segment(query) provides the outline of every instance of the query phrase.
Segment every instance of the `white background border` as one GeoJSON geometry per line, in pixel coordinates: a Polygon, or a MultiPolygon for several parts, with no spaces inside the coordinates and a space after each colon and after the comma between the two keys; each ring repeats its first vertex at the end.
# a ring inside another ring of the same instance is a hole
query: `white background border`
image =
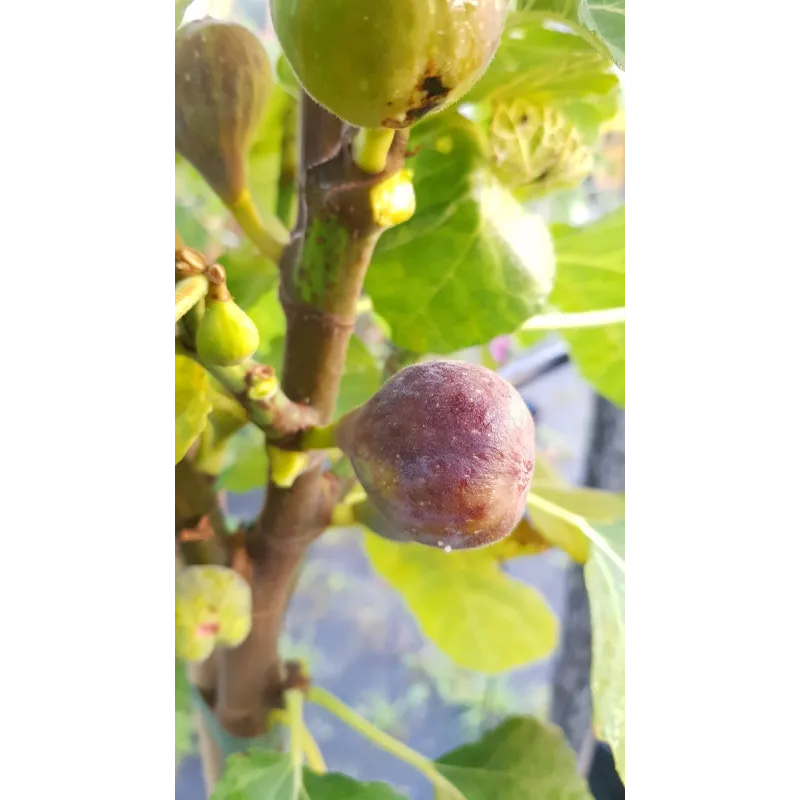
{"type": "MultiPolygon", "coordinates": [[[[2,629],[4,658],[0,661],[5,797],[161,798],[173,792],[173,388],[170,249],[173,241],[173,12],[167,0],[16,3],[4,7],[0,53],[0,172],[3,294],[0,321],[3,403],[2,629]]],[[[800,20],[796,4],[684,4],[639,1],[628,9],[626,89],[628,325],[627,450],[628,554],[627,783],[637,799],[789,797],[798,793],[798,567],[800,550],[798,438],[800,319],[797,87],[800,20]]]]}

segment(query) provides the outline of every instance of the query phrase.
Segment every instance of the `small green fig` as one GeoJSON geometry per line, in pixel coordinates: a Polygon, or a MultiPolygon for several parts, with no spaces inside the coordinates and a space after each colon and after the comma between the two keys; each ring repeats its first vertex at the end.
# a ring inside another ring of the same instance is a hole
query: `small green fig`
{"type": "Polygon", "coordinates": [[[214,286],[206,299],[205,310],[196,332],[195,343],[197,351],[202,360],[211,366],[232,366],[243,362],[254,354],[259,344],[259,333],[255,324],[245,312],[236,304],[224,288],[214,286]]]}
{"type": "Polygon", "coordinates": [[[245,579],[232,569],[218,566],[191,566],[181,570],[176,577],[176,655],[187,662],[201,662],[206,660],[217,646],[232,648],[239,646],[249,634],[252,623],[252,605],[251,590],[245,579]]]}
{"type": "Polygon", "coordinates": [[[175,65],[176,119],[176,150],[189,161],[227,204],[235,204],[246,190],[246,163],[256,131],[264,115],[272,85],[271,67],[264,47],[257,37],[245,27],[229,22],[208,18],[188,23],[177,31],[175,65]]]}
{"type": "Polygon", "coordinates": [[[507,12],[508,0],[272,0],[270,7],[276,34],[286,57],[307,93],[318,103],[349,124],[366,128],[405,128],[430,112],[446,107],[461,98],[483,74],[496,51],[507,12]]]}
{"type": "Polygon", "coordinates": [[[510,534],[521,519],[534,467],[534,422],[518,391],[499,375],[483,367],[460,362],[436,360],[413,365],[399,371],[366,404],[344,416],[335,427],[336,443],[348,456],[366,494],[378,513],[378,533],[446,549],[465,549],[486,546],[510,534]]]}

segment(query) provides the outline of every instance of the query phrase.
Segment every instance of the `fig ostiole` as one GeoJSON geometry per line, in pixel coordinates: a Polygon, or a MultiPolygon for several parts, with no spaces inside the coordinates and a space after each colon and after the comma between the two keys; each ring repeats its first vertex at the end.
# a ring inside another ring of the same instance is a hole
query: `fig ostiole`
{"type": "Polygon", "coordinates": [[[259,345],[259,333],[255,324],[250,318],[234,301],[224,284],[220,285],[212,284],[205,299],[205,309],[198,325],[195,337],[195,347],[202,361],[211,366],[231,366],[241,363],[254,355],[259,345]]]}
{"type": "Polygon", "coordinates": [[[336,444],[346,453],[375,513],[370,521],[396,537],[447,550],[467,549],[486,546],[510,534],[523,516],[527,493],[533,474],[535,450],[533,418],[520,395],[504,378],[483,367],[461,362],[438,360],[411,365],[396,373],[368,402],[343,417],[335,426],[336,444]]]}
{"type": "Polygon", "coordinates": [[[462,98],[485,71],[497,48],[508,8],[508,0],[357,0],[272,0],[270,8],[275,31],[285,56],[306,92],[319,104],[351,125],[371,129],[408,127],[427,114],[442,109],[462,98]]]}
{"type": "Polygon", "coordinates": [[[198,663],[207,660],[216,647],[234,648],[239,646],[249,634],[252,623],[252,599],[250,586],[244,578],[232,569],[219,566],[191,566],[183,569],[176,575],[176,656],[184,661],[198,663]]]}
{"type": "Polygon", "coordinates": [[[277,260],[289,239],[288,231],[276,218],[259,214],[249,193],[247,179],[247,161],[256,133],[265,113],[273,81],[270,63],[265,49],[258,37],[243,25],[205,17],[181,27],[176,34],[175,72],[176,150],[193,165],[229,208],[244,232],[269,259],[277,260]]]}

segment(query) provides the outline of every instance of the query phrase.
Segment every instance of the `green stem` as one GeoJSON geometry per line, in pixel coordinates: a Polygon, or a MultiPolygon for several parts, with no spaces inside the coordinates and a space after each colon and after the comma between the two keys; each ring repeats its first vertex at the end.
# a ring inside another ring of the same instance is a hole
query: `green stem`
{"type": "Polygon", "coordinates": [[[308,692],[308,700],[324,708],[382,749],[413,767],[428,778],[436,787],[446,791],[448,797],[466,800],[461,792],[437,771],[433,763],[424,756],[393,737],[383,732],[333,695],[318,686],[311,686],[308,692]]]}
{"type": "Polygon", "coordinates": [[[363,128],[358,131],[352,145],[353,159],[357,166],[368,173],[377,174],[385,169],[388,154],[394,137],[395,131],[391,129],[371,129],[363,128]]]}
{"type": "Polygon", "coordinates": [[[321,752],[316,741],[308,728],[304,722],[303,733],[303,746],[307,763],[310,769],[318,774],[325,774],[327,771],[327,767],[321,752]]]}
{"type": "MultiPolygon", "coordinates": [[[[317,743],[304,721],[303,723],[302,742],[303,751],[306,762],[309,768],[318,774],[325,774],[327,771],[327,766],[317,743]]],[[[270,721],[278,723],[288,728],[290,727],[289,713],[284,709],[273,709],[270,715],[270,721]]]]}
{"type": "Polygon", "coordinates": [[[197,353],[187,348],[182,348],[180,352],[198,363],[233,395],[246,411],[249,419],[266,433],[268,439],[278,439],[312,427],[318,422],[319,415],[311,406],[295,403],[290,400],[279,386],[268,396],[262,398],[248,396],[248,373],[260,366],[256,361],[248,360],[235,366],[219,366],[205,363],[197,353]]]}
{"type": "Polygon", "coordinates": [[[275,217],[271,215],[262,218],[255,206],[250,194],[247,190],[228,208],[244,233],[265,257],[277,263],[285,247],[289,241],[289,233],[282,223],[275,217]]]}
{"type": "Polygon", "coordinates": [[[558,505],[547,500],[531,491],[527,497],[527,504],[529,508],[537,508],[546,513],[556,517],[574,526],[595,546],[603,552],[624,574],[625,570],[625,564],[606,542],[583,517],[567,510],[558,505]]]}
{"type": "Polygon", "coordinates": [[[288,228],[293,227],[296,220],[297,212],[297,194],[294,183],[280,184],[278,191],[277,206],[277,218],[288,228]]]}
{"type": "Polygon", "coordinates": [[[183,279],[175,284],[175,321],[176,323],[186,315],[205,295],[208,289],[209,284],[207,279],[202,275],[195,275],[183,279]]]}
{"type": "Polygon", "coordinates": [[[541,314],[528,320],[519,329],[523,331],[540,330],[559,330],[601,327],[625,322],[625,307],[613,308],[573,313],[557,312],[541,314]]]}
{"type": "Polygon", "coordinates": [[[290,739],[289,744],[289,754],[293,772],[293,797],[300,797],[303,786],[303,780],[302,773],[304,760],[303,741],[304,724],[303,719],[303,692],[299,689],[287,689],[284,694],[286,704],[290,739]]]}
{"type": "Polygon", "coordinates": [[[300,443],[300,447],[304,450],[325,450],[337,447],[335,434],[336,428],[336,423],[332,423],[324,426],[309,428],[301,434],[300,443]]]}

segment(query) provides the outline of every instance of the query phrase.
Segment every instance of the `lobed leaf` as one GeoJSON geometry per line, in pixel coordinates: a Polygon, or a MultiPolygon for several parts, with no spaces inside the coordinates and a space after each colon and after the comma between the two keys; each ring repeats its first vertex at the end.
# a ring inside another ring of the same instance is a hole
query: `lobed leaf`
{"type": "Polygon", "coordinates": [[[591,679],[595,721],[599,736],[611,746],[618,771],[624,782],[625,774],[625,530],[624,519],[609,525],[595,526],[599,540],[592,543],[591,553],[585,572],[592,623],[592,664],[591,679]]]}
{"type": "MultiPolygon", "coordinates": [[[[562,224],[551,226],[557,261],[556,279],[549,301],[563,311],[577,312],[625,306],[625,206],[580,229],[562,224]]],[[[624,322],[604,327],[561,331],[561,335],[569,347],[571,358],[583,376],[593,384],[597,391],[619,406],[624,407],[625,379],[625,357],[624,322]]]]}
{"type": "Polygon", "coordinates": [[[180,461],[206,426],[208,416],[212,407],[207,395],[207,377],[204,369],[186,356],[176,355],[175,360],[175,464],[180,461]]]}
{"type": "Polygon", "coordinates": [[[444,115],[439,125],[428,125],[412,136],[411,146],[421,148],[409,162],[413,175],[418,208],[410,221],[385,232],[379,241],[365,284],[376,310],[390,326],[394,343],[414,352],[446,353],[485,342],[498,335],[512,331],[541,308],[553,284],[554,258],[549,233],[541,218],[525,210],[491,174],[487,164],[478,126],[454,115],[444,115]]]}
{"type": "Polygon", "coordinates": [[[391,800],[406,800],[386,784],[375,782],[361,782],[339,773],[315,774],[307,769],[303,771],[302,785],[297,792],[293,784],[293,768],[288,755],[265,750],[252,750],[245,754],[234,754],[228,758],[224,772],[212,795],[210,800],[301,800],[391,800]]]}
{"type": "Polygon", "coordinates": [[[551,12],[557,14],[567,20],[580,23],[592,36],[586,39],[593,43],[599,52],[609,55],[620,69],[625,70],[625,0],[517,0],[517,11],[551,12]]]}
{"type": "Polygon", "coordinates": [[[465,98],[466,102],[476,103],[486,100],[495,102],[512,100],[517,97],[525,97],[547,105],[564,106],[572,101],[597,102],[618,91],[619,83],[608,58],[596,49],[579,25],[564,20],[554,20],[551,14],[535,10],[510,13],[497,53],[485,74],[465,98]]]}
{"type": "Polygon", "coordinates": [[[456,749],[434,762],[437,769],[463,793],[467,800],[496,800],[500,798],[520,800],[592,800],[592,796],[583,778],[579,775],[575,756],[560,730],[556,727],[532,718],[512,717],[474,743],[456,749]]]}
{"type": "Polygon", "coordinates": [[[488,674],[499,673],[546,657],[554,650],[558,637],[558,621],[542,596],[535,590],[503,573],[489,548],[471,551],[446,552],[416,544],[398,544],[368,532],[363,545],[374,569],[400,593],[424,634],[458,665],[488,674]]]}
{"type": "Polygon", "coordinates": [[[625,516],[625,498],[623,494],[614,493],[596,489],[561,485],[547,480],[538,480],[534,478],[532,490],[537,495],[561,507],[590,521],[597,522],[613,522],[625,516]]]}
{"type": "Polygon", "coordinates": [[[578,18],[580,22],[599,36],[606,45],[614,61],[620,69],[625,70],[625,0],[581,0],[578,12],[578,18]]]}
{"type": "Polygon", "coordinates": [[[265,436],[263,432],[253,424],[248,424],[240,431],[232,436],[226,448],[225,464],[217,480],[217,488],[237,493],[245,493],[265,486],[268,478],[268,463],[265,436]]]}
{"type": "Polygon", "coordinates": [[[334,418],[338,418],[349,411],[367,401],[371,396],[377,392],[381,384],[381,371],[374,357],[364,342],[356,336],[352,336],[349,343],[345,364],[345,369],[340,387],[334,418]]]}

